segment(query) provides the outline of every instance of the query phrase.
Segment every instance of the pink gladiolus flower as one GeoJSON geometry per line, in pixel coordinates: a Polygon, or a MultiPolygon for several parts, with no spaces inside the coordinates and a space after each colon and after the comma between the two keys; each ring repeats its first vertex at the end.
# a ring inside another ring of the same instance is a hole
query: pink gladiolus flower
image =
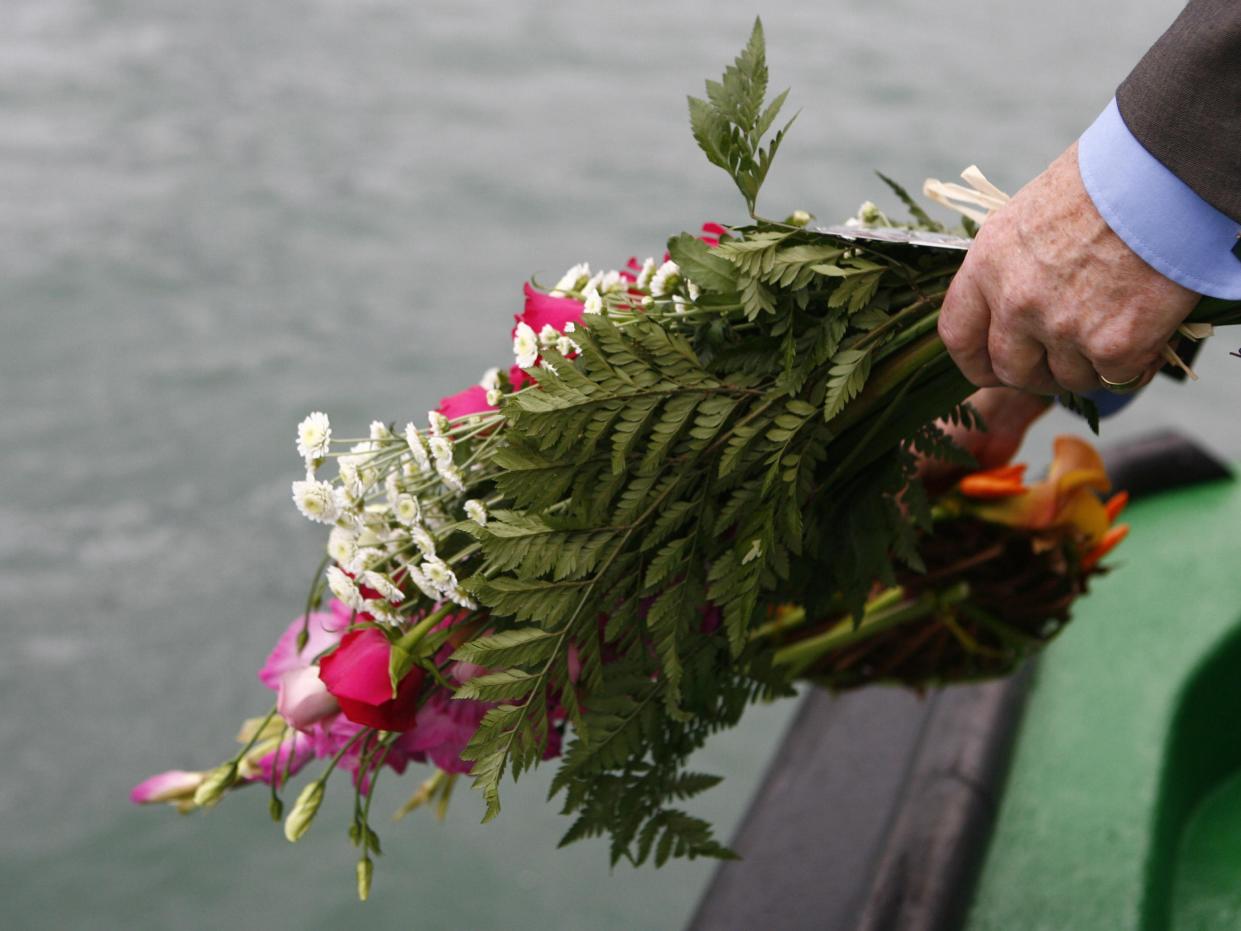
{"type": "Polygon", "coordinates": [[[417,725],[393,746],[409,754],[425,754],[438,768],[451,773],[469,773],[473,761],[461,760],[461,753],[478,728],[491,703],[472,700],[454,700],[446,689],[436,689],[419,710],[417,725]]]}
{"type": "Polygon", "coordinates": [[[174,803],[192,800],[196,790],[203,782],[207,774],[203,772],[196,772],[172,770],[149,777],[131,790],[130,797],[131,801],[138,804],[151,804],[165,802],[174,803]]]}
{"type": "Polygon", "coordinates": [[[340,705],[328,691],[319,676],[317,667],[306,666],[285,672],[279,681],[277,704],[278,712],[290,726],[301,732],[340,710],[340,705]]]}
{"type": "Polygon", "coordinates": [[[473,414],[495,411],[497,407],[487,402],[487,391],[478,384],[453,395],[442,399],[437,410],[450,420],[453,420],[473,414]]]}
{"type": "Polygon", "coordinates": [[[297,640],[303,625],[303,616],[298,616],[292,621],[274,647],[258,674],[264,685],[273,690],[279,689],[281,679],[286,672],[310,666],[319,654],[338,643],[344,630],[349,626],[352,613],[350,609],[337,600],[332,599],[330,612],[311,612],[307,629],[309,638],[304,648],[298,653],[297,640]]]}
{"type": "MultiPolygon", "coordinates": [[[[565,297],[556,297],[539,292],[528,282],[524,284],[525,304],[524,313],[515,316],[515,323],[525,322],[538,335],[544,326],[550,325],[559,332],[563,333],[565,324],[569,322],[581,322],[584,305],[579,301],[565,297]]],[[[513,329],[514,335],[516,331],[516,324],[513,329]]]]}

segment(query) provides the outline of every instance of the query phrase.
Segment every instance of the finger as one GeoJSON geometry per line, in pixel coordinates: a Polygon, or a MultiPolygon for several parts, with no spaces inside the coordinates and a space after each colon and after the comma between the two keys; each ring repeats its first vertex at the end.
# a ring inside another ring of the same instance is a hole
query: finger
{"type": "Polygon", "coordinates": [[[955,364],[969,380],[980,387],[997,386],[1000,382],[993,371],[988,349],[988,336],[990,324],[990,311],[985,298],[976,283],[967,258],[966,263],[953,279],[941,309],[938,324],[938,332],[955,364]]]}
{"type": "Polygon", "coordinates": [[[1059,390],[1048,364],[1044,347],[1030,335],[1020,332],[1014,332],[998,326],[992,326],[989,336],[989,353],[995,375],[1006,385],[1026,391],[1044,395],[1057,394],[1059,390]]]}
{"type": "Polygon", "coordinates": [[[1047,363],[1055,381],[1062,389],[1078,393],[1088,393],[1101,387],[1101,383],[1095,370],[1085,356],[1075,349],[1067,347],[1059,347],[1048,352],[1047,363]]]}

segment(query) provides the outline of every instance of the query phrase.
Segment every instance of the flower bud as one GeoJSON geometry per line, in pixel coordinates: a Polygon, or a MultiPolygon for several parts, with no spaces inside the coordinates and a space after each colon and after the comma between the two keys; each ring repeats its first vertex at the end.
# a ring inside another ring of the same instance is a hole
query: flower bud
{"type": "Polygon", "coordinates": [[[302,790],[284,824],[284,832],[287,839],[293,843],[297,842],[307,831],[324,797],[324,785],[322,781],[316,780],[308,785],[302,790]]]}
{"type": "Polygon", "coordinates": [[[227,790],[234,784],[237,778],[237,765],[233,762],[229,762],[218,767],[208,773],[200,786],[196,789],[193,800],[198,807],[210,807],[216,804],[227,790]]]}
{"type": "Polygon", "coordinates": [[[273,795],[270,799],[269,806],[269,812],[271,817],[274,822],[279,822],[283,814],[283,801],[277,796],[273,795]]]}
{"type": "Polygon", "coordinates": [[[373,873],[373,861],[367,856],[365,856],[358,861],[356,869],[358,898],[362,901],[367,901],[370,892],[373,873]]]}

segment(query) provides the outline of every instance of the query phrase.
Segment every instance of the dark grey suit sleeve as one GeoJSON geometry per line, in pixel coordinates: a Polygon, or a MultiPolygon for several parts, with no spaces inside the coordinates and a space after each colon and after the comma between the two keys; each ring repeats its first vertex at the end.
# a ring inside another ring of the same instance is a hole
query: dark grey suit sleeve
{"type": "Polygon", "coordinates": [[[1241,224],[1241,0],[1191,0],[1169,30],[1158,40],[1117,90],[1117,103],[1122,118],[1135,137],[1155,157],[1211,205],[1241,224]]]}

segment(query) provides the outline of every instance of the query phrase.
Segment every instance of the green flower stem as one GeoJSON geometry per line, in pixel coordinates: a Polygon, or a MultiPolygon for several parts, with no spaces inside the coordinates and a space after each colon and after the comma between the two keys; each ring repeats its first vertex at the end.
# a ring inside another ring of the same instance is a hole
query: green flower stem
{"type": "Polygon", "coordinates": [[[450,613],[456,606],[451,603],[444,603],[441,607],[424,618],[397,640],[395,646],[406,651],[412,655],[413,650],[430,631],[450,613]]]}
{"type": "Polygon", "coordinates": [[[790,678],[795,677],[827,653],[862,641],[895,627],[921,619],[964,600],[969,594],[968,584],[962,582],[942,592],[928,592],[913,601],[893,606],[888,598],[881,607],[874,602],[869,605],[860,622],[855,626],[851,618],[845,618],[827,631],[776,651],[772,659],[775,664],[789,667],[787,671],[790,678]]]}

